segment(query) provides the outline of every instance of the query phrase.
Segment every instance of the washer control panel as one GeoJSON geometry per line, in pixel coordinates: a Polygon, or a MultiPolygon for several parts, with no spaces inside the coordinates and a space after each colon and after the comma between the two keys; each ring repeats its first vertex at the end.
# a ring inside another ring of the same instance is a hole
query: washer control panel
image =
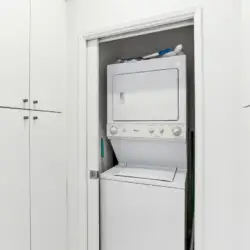
{"type": "Polygon", "coordinates": [[[182,124],[146,124],[124,123],[111,123],[107,125],[107,136],[112,137],[112,136],[117,137],[141,138],[152,138],[173,139],[185,139],[186,137],[186,125],[182,124]]]}

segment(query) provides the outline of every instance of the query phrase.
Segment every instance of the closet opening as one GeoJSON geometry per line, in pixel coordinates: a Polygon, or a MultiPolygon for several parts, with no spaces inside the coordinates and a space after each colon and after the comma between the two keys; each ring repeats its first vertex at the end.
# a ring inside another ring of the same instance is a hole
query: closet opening
{"type": "Polygon", "coordinates": [[[178,250],[194,250],[194,236],[196,249],[203,249],[203,172],[204,138],[203,63],[203,36],[202,9],[195,8],[136,22],[79,37],[79,44],[79,145],[79,231],[82,236],[79,243],[81,248],[95,250],[173,249],[178,250]],[[156,58],[148,58],[157,53],[156,58]]]}
{"type": "MultiPolygon", "coordinates": [[[[159,167],[164,170],[163,157],[153,157],[149,159],[143,150],[147,146],[151,152],[159,148],[157,144],[146,145],[139,149],[139,144],[136,144],[136,138],[132,138],[131,142],[125,146],[120,141],[114,140],[111,142],[110,137],[114,135],[112,131],[113,126],[109,125],[109,113],[114,111],[109,105],[110,88],[108,85],[110,80],[108,68],[117,65],[133,65],[151,61],[152,65],[165,57],[159,56],[153,59],[141,60],[144,56],[153,54],[157,52],[165,51],[170,48],[173,49],[178,45],[182,45],[182,53],[174,56],[185,55],[186,64],[186,85],[185,89],[186,99],[185,111],[186,123],[186,132],[185,141],[186,161],[185,204],[183,212],[185,223],[185,231],[183,235],[183,248],[180,247],[175,250],[193,249],[194,245],[194,229],[193,231],[195,192],[195,74],[194,67],[195,63],[194,48],[194,24],[183,27],[180,27],[151,33],[128,37],[121,38],[116,40],[99,40],[99,71],[98,86],[99,92],[98,96],[99,110],[99,142],[100,150],[99,171],[105,181],[110,180],[105,173],[109,170],[122,163],[125,167],[130,164],[129,160],[132,159],[138,164],[137,169],[133,168],[132,172],[121,173],[120,169],[115,176],[131,177],[135,179],[151,178],[158,178],[151,172],[144,172],[142,177],[138,172],[138,168],[144,168],[143,165],[148,158],[150,169],[154,168],[154,163],[152,159],[160,162],[159,167]],[[135,151],[142,155],[133,157],[135,151]],[[123,150],[128,150],[125,154],[123,150]]],[[[136,203],[136,199],[140,196],[140,190],[135,186],[131,185],[131,191],[127,191],[118,185],[122,183],[121,179],[111,180],[116,182],[114,189],[101,183],[102,177],[100,179],[100,201],[99,205],[100,219],[100,229],[99,236],[101,250],[116,249],[114,248],[127,250],[117,241],[123,236],[115,234],[114,229],[110,220],[116,216],[129,216],[123,208],[128,205],[128,201],[136,203]],[[122,203],[123,199],[127,202],[120,206],[115,206],[115,209],[111,211],[107,202],[118,202],[122,203]],[[132,192],[139,192],[135,199],[127,199],[126,195],[132,194],[132,192]],[[106,234],[106,230],[110,230],[114,235],[113,240],[106,234]],[[116,193],[118,189],[121,193],[116,193]],[[117,211],[120,207],[122,211],[117,211]]],[[[143,120],[147,112],[143,115],[138,113],[136,115],[143,117],[141,121],[135,121],[135,116],[126,115],[126,122],[124,116],[120,112],[125,110],[123,105],[129,97],[132,103],[137,105],[132,96],[128,94],[119,89],[118,99],[122,106],[117,112],[116,117],[118,117],[115,123],[121,126],[117,129],[123,130],[130,129],[129,125],[125,128],[118,124],[127,124],[131,122],[134,124],[146,124],[154,128],[155,124],[165,124],[165,121],[153,121],[143,120]]],[[[133,243],[133,246],[142,247],[144,241],[150,245],[153,241],[158,239],[151,229],[149,229],[152,238],[151,242],[141,238],[141,243],[133,243]]],[[[126,225],[126,221],[121,220],[122,225],[118,228],[116,223],[116,229],[121,231],[124,228],[133,230],[133,225],[126,225]]],[[[156,99],[148,99],[144,100],[138,99],[138,102],[144,102],[145,108],[150,112],[147,102],[151,102],[156,99]]],[[[148,93],[140,96],[146,97],[153,91],[150,84],[149,90],[143,90],[138,87],[135,91],[148,91],[148,93]]],[[[155,209],[149,217],[157,214],[161,208],[150,205],[151,209],[155,209]]],[[[165,195],[159,188],[159,194],[163,200],[168,200],[168,194],[165,195]]],[[[140,74],[136,81],[147,81],[149,76],[144,78],[140,74]]],[[[162,234],[171,232],[171,228],[161,228],[162,234]]],[[[152,78],[152,86],[157,86],[157,79],[152,78]]],[[[157,191],[149,191],[149,198],[151,194],[158,195],[157,191]]],[[[149,186],[159,185],[151,183],[152,179],[146,184],[149,186]]],[[[162,154],[171,154],[171,152],[162,150],[162,154]]],[[[169,172],[161,178],[170,178],[169,172]]],[[[141,193],[141,199],[145,199],[146,193],[141,193]]],[[[128,77],[123,81],[135,81],[128,77]]],[[[164,249],[164,245],[158,245],[158,249],[164,249]]],[[[160,106],[164,99],[154,107],[160,106]]],[[[171,121],[171,124],[179,123],[177,121],[171,121]]],[[[130,241],[134,237],[127,235],[130,241]]],[[[144,223],[146,219],[144,218],[139,222],[144,223]]],[[[181,246],[174,243],[170,246],[181,246]]],[[[137,240],[144,235],[139,234],[137,240]]],[[[146,222],[145,227],[151,227],[146,222]]],[[[129,179],[124,182],[129,182],[133,179],[129,179]]],[[[131,127],[131,130],[139,129],[131,127]]],[[[152,228],[158,226],[152,224],[152,228]]],[[[140,201],[145,205],[147,202],[140,201]]],[[[180,240],[177,235],[176,241],[180,240]]],[[[171,88],[166,91],[173,91],[171,88]]],[[[115,85],[117,89],[119,85],[115,85]]],[[[133,107],[129,110],[133,111],[133,107]]],[[[133,84],[129,87],[134,87],[133,84]]]]}

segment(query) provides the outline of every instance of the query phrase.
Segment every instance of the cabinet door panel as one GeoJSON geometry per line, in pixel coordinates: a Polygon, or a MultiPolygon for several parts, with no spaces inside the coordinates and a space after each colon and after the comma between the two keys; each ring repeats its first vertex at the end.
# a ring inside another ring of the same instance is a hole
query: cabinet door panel
{"type": "Polygon", "coordinates": [[[241,45],[242,55],[241,59],[242,61],[240,69],[241,69],[242,82],[242,86],[241,90],[242,98],[241,102],[242,106],[249,106],[250,104],[250,79],[249,64],[248,60],[250,55],[250,52],[248,47],[250,42],[250,31],[249,27],[250,23],[249,14],[250,3],[249,0],[242,0],[241,7],[242,5],[241,12],[241,22],[242,20],[241,27],[242,36],[241,39],[241,45]]]}
{"type": "Polygon", "coordinates": [[[8,0],[1,3],[0,12],[0,67],[0,106],[24,108],[28,108],[28,103],[22,101],[29,98],[29,28],[30,6],[30,0],[8,0]]]}
{"type": "Polygon", "coordinates": [[[66,194],[66,171],[64,135],[64,131],[62,114],[58,114],[43,112],[31,112],[31,123],[30,136],[31,140],[30,153],[31,179],[31,220],[32,250],[62,250],[66,249],[66,223],[67,219],[66,210],[67,203],[66,194]]]}
{"type": "Polygon", "coordinates": [[[0,187],[0,249],[13,250],[26,250],[30,249],[30,221],[29,176],[29,119],[23,119],[29,117],[29,112],[25,111],[0,108],[0,187]]]}
{"type": "Polygon", "coordinates": [[[30,91],[31,95],[31,109],[53,111],[61,111],[63,107],[66,70],[66,24],[65,20],[66,16],[65,12],[66,2],[63,0],[31,0],[31,77],[30,91]]]}

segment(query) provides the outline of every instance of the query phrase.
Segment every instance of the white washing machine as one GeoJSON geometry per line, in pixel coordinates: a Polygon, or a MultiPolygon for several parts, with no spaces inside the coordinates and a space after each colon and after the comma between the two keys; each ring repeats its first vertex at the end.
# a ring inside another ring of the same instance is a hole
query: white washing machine
{"type": "Polygon", "coordinates": [[[147,250],[173,250],[184,250],[185,240],[185,187],[186,171],[177,168],[153,169],[146,169],[142,167],[129,166],[125,167],[117,166],[102,174],[100,183],[101,197],[100,203],[101,205],[100,215],[101,221],[101,250],[136,250],[140,249],[147,250]]]}
{"type": "Polygon", "coordinates": [[[183,55],[170,58],[164,58],[132,63],[117,64],[108,66],[108,114],[107,135],[110,140],[119,164],[100,175],[100,208],[101,250],[185,250],[185,185],[187,166],[186,137],[186,57],[183,55]]]}

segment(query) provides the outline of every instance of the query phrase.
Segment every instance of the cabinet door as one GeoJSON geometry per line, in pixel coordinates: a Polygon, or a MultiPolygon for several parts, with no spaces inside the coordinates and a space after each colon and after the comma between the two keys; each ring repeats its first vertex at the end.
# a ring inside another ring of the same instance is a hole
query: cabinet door
{"type": "Polygon", "coordinates": [[[248,47],[250,42],[250,31],[249,27],[250,23],[249,14],[250,3],[249,0],[242,0],[241,17],[241,22],[242,20],[241,27],[242,36],[241,39],[241,45],[242,55],[241,59],[242,61],[241,66],[242,86],[242,99],[241,103],[243,107],[250,106],[250,79],[249,64],[249,60],[250,52],[248,47]]]}
{"type": "Polygon", "coordinates": [[[31,80],[30,87],[31,109],[53,111],[61,111],[63,107],[66,69],[65,64],[66,66],[66,39],[65,35],[66,31],[66,24],[65,20],[66,16],[65,12],[66,2],[63,0],[31,0],[31,80]]]}
{"type": "Polygon", "coordinates": [[[238,241],[241,242],[241,249],[245,249],[249,248],[249,234],[250,216],[249,212],[250,208],[250,184],[249,180],[250,172],[250,156],[249,152],[250,146],[250,108],[245,108],[247,109],[242,109],[241,113],[240,128],[239,130],[241,135],[240,140],[240,149],[234,153],[237,154],[239,151],[239,163],[235,171],[235,180],[238,180],[235,186],[235,190],[234,201],[237,205],[235,209],[238,214],[237,218],[237,222],[240,227],[241,233],[239,237],[237,237],[238,241]]]}
{"type": "Polygon", "coordinates": [[[0,13],[0,68],[0,106],[24,108],[28,108],[28,102],[23,102],[23,100],[29,98],[29,27],[30,5],[30,0],[10,0],[1,2],[0,13]]]}
{"type": "Polygon", "coordinates": [[[66,210],[67,203],[66,194],[66,171],[64,135],[65,129],[62,114],[49,113],[45,112],[36,112],[31,112],[30,145],[31,187],[31,240],[32,250],[62,250],[66,249],[66,223],[67,219],[66,210]]]}
{"type": "Polygon", "coordinates": [[[26,250],[30,249],[30,215],[29,182],[29,119],[28,121],[29,111],[25,111],[10,109],[0,108],[0,187],[0,249],[17,250],[26,250]]]}

